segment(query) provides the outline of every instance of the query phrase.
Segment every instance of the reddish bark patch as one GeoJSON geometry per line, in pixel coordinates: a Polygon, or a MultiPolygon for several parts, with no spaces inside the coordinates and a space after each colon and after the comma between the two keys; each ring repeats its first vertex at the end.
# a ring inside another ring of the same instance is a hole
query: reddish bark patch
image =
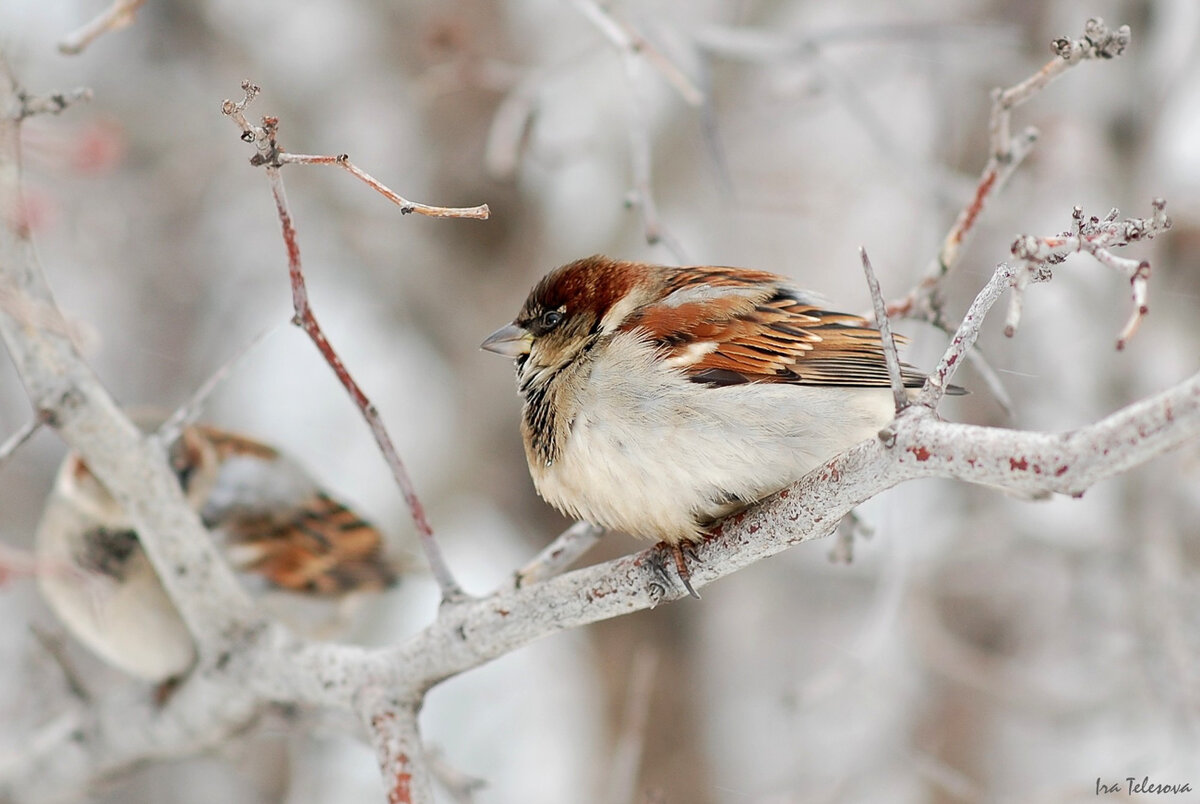
{"type": "Polygon", "coordinates": [[[1010,468],[1013,470],[1019,470],[1023,471],[1027,470],[1029,465],[1027,460],[1023,457],[1019,459],[1010,458],[1010,468]]]}
{"type": "Polygon", "coordinates": [[[918,446],[916,447],[911,447],[907,448],[909,452],[913,454],[917,461],[922,462],[929,460],[932,456],[932,454],[925,446],[918,446]]]}
{"type": "Polygon", "coordinates": [[[964,236],[972,227],[976,219],[982,210],[986,199],[995,184],[998,175],[996,170],[991,170],[979,185],[971,205],[967,208],[963,223],[954,233],[955,242],[961,242],[964,236]]]}
{"type": "MultiPolygon", "coordinates": [[[[395,783],[389,793],[388,798],[389,804],[411,804],[412,800],[412,794],[411,785],[412,775],[404,770],[400,770],[395,777],[395,783]]],[[[407,763],[407,757],[403,755],[399,758],[405,766],[407,763]]]]}
{"type": "Polygon", "coordinates": [[[1069,467],[1068,465],[1062,465],[1056,469],[1055,474],[1056,477],[1060,477],[1068,471],[1069,467]]]}

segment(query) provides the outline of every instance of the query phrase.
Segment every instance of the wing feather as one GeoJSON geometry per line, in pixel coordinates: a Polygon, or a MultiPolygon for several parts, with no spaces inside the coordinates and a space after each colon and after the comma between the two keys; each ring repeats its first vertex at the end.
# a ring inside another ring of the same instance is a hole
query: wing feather
{"type": "MultiPolygon", "coordinates": [[[[668,289],[661,302],[646,307],[623,323],[621,330],[639,330],[664,350],[667,359],[696,382],[714,386],[746,382],[770,382],[794,384],[875,387],[889,384],[880,333],[860,316],[829,310],[817,296],[796,289],[785,278],[763,272],[717,267],[677,268],[668,278],[668,289]]],[[[924,375],[912,366],[903,365],[904,384],[913,388],[923,383],[924,375]]]]}

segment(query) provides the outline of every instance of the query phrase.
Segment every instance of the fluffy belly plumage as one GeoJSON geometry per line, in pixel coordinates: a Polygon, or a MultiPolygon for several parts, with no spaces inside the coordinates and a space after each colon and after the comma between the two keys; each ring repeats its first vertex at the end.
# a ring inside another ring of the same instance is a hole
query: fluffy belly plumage
{"type": "Polygon", "coordinates": [[[821,463],[862,440],[872,438],[894,415],[889,388],[848,388],[778,384],[749,384],[705,389],[698,402],[695,385],[680,376],[652,385],[642,377],[600,386],[611,390],[604,398],[580,400],[558,457],[549,465],[531,461],[534,482],[542,498],[569,515],[641,537],[673,543],[699,539],[712,523],[793,483],[821,463]]]}

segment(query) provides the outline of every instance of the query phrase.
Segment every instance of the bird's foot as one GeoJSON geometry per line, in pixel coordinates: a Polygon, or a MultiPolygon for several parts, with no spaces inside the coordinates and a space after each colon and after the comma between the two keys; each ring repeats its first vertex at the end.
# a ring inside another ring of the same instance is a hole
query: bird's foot
{"type": "Polygon", "coordinates": [[[690,542],[678,542],[673,544],[664,541],[657,543],[655,551],[651,556],[651,565],[660,582],[653,584],[661,591],[655,598],[661,598],[666,589],[674,585],[670,576],[668,566],[668,558],[672,559],[678,578],[690,596],[700,600],[700,596],[691,584],[691,573],[687,563],[688,558],[694,561],[699,561],[695,549],[695,545],[690,542]]]}

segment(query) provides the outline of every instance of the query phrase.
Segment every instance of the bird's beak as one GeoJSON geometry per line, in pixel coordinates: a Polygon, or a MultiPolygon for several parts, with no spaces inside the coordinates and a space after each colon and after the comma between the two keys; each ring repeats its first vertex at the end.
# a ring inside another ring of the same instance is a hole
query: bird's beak
{"type": "Polygon", "coordinates": [[[529,331],[515,324],[510,324],[499,329],[486,338],[481,345],[481,349],[512,358],[530,353],[533,336],[529,331]]]}

